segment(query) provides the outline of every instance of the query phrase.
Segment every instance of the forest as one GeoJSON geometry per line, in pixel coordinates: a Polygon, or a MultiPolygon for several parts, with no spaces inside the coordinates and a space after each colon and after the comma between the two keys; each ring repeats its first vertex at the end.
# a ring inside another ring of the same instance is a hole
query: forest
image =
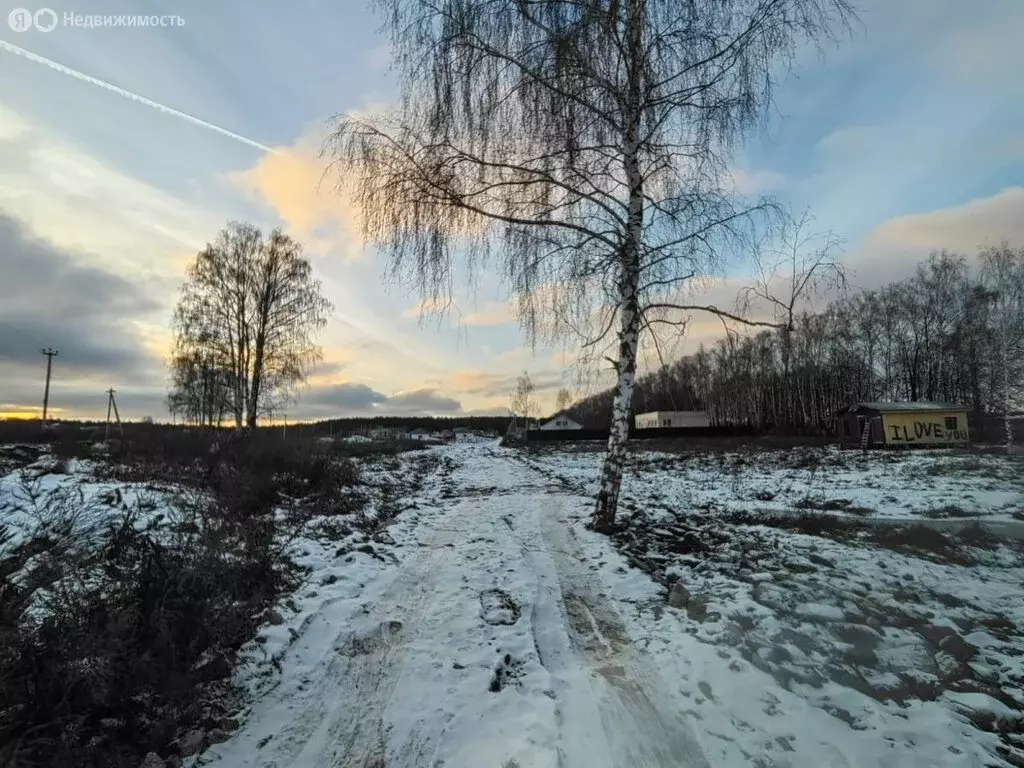
{"type": "MultiPolygon", "coordinates": [[[[976,413],[1002,417],[1024,406],[1024,248],[1004,244],[982,248],[975,258],[945,251],[931,254],[909,278],[874,289],[835,295],[823,311],[799,313],[792,326],[744,333],[731,332],[708,347],[665,364],[656,371],[638,378],[634,409],[636,413],[655,410],[708,410],[713,424],[742,424],[756,429],[808,434],[832,432],[834,412],[857,401],[937,401],[961,404],[976,413]]],[[[576,403],[571,413],[585,424],[606,425],[614,393],[609,389],[576,403]]]]}

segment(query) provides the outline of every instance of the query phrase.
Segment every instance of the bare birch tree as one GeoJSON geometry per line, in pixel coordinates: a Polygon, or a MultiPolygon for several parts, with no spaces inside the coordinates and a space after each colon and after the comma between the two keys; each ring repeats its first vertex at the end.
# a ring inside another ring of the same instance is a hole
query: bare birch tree
{"type": "Polygon", "coordinates": [[[236,428],[256,428],[259,416],[291,399],[295,385],[303,380],[308,369],[319,359],[320,351],[313,338],[325,325],[331,306],[325,297],[308,261],[302,256],[300,244],[276,229],[266,239],[255,226],[232,222],[191,262],[173,318],[174,346],[171,403],[194,397],[183,384],[194,386],[195,376],[187,362],[201,360],[205,371],[202,380],[210,380],[210,368],[219,368],[218,387],[226,390],[227,410],[234,418],[236,428]]]}
{"type": "Polygon", "coordinates": [[[524,370],[517,379],[515,391],[511,394],[511,409],[514,417],[521,417],[525,424],[525,429],[529,428],[530,419],[534,408],[534,398],[535,387],[528,372],[524,370]]]}
{"type": "MultiPolygon", "coordinates": [[[[1004,245],[982,249],[977,260],[945,251],[932,253],[909,278],[847,296],[837,290],[825,310],[795,313],[791,326],[724,337],[693,354],[677,358],[637,381],[636,398],[648,410],[687,409],[708,410],[713,424],[742,424],[758,430],[779,430],[800,434],[825,434],[837,428],[832,414],[856,401],[926,399],[967,405],[982,442],[1013,443],[1012,414],[1024,407],[1024,248],[1004,245]]],[[[588,422],[608,409],[615,393],[610,389],[577,401],[572,409],[577,417],[588,422]]]]}
{"type": "Polygon", "coordinates": [[[782,247],[767,258],[754,255],[755,277],[753,284],[742,292],[741,307],[748,311],[753,304],[761,304],[770,311],[780,327],[783,374],[780,396],[785,427],[792,427],[792,401],[793,389],[791,378],[795,321],[799,310],[810,310],[809,302],[819,290],[844,291],[846,284],[847,274],[838,259],[839,240],[831,233],[818,233],[811,230],[813,218],[806,208],[799,217],[791,216],[784,219],[784,230],[780,239],[782,247]]]}
{"type": "Polygon", "coordinates": [[[556,405],[555,403],[556,412],[561,412],[568,408],[571,404],[573,399],[570,390],[566,388],[560,388],[557,393],[556,398],[556,405]]]}
{"type": "Polygon", "coordinates": [[[399,107],[382,115],[342,119],[327,146],[361,211],[365,238],[388,252],[395,276],[415,280],[426,299],[443,299],[459,256],[473,269],[494,261],[519,303],[520,319],[530,338],[586,327],[590,342],[616,333],[614,363],[617,379],[608,446],[593,522],[597,530],[613,530],[630,423],[639,336],[668,313],[704,310],[730,316],[714,307],[686,303],[686,280],[718,271],[722,255],[748,248],[758,230],[756,215],[769,210],[761,201],[750,205],[733,195],[726,163],[737,139],[758,122],[769,102],[779,67],[801,41],[826,38],[853,16],[848,0],[378,0],[391,33],[402,90],[399,107]],[[591,333],[594,311],[602,318],[591,333]]]}
{"type": "Polygon", "coordinates": [[[204,344],[202,348],[195,347],[179,349],[170,361],[170,389],[167,399],[168,410],[175,416],[180,415],[184,422],[207,427],[219,426],[230,407],[232,384],[228,366],[210,346],[204,344]]]}
{"type": "Polygon", "coordinates": [[[1013,435],[1012,414],[1019,408],[1024,397],[1024,248],[1014,249],[1005,243],[983,249],[980,254],[982,283],[989,292],[995,340],[992,367],[999,401],[995,409],[1003,418],[1006,448],[1009,453],[1013,447],[1013,435]]]}

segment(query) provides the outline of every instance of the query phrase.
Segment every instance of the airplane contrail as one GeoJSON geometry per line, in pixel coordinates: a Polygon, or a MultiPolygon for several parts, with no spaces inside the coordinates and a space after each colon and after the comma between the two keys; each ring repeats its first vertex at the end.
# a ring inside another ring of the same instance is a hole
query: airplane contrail
{"type": "Polygon", "coordinates": [[[216,132],[224,136],[265,152],[277,154],[277,150],[254,140],[198,118],[149,99],[115,85],[88,75],[47,58],[0,39],[0,49],[4,50],[50,68],[61,73],[102,88],[165,113],[185,120],[191,123],[216,132]]]}

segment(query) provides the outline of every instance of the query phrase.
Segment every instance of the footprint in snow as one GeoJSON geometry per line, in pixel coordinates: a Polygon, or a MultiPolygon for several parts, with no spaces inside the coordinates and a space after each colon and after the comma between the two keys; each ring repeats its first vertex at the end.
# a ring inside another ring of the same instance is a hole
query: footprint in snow
{"type": "Polygon", "coordinates": [[[518,603],[506,592],[500,589],[491,589],[480,593],[479,598],[481,605],[480,616],[489,625],[514,625],[521,616],[521,609],[518,603]]]}
{"type": "Polygon", "coordinates": [[[506,653],[501,662],[495,670],[488,690],[493,693],[499,693],[510,684],[514,685],[518,685],[523,672],[523,662],[512,658],[511,655],[506,653]]]}

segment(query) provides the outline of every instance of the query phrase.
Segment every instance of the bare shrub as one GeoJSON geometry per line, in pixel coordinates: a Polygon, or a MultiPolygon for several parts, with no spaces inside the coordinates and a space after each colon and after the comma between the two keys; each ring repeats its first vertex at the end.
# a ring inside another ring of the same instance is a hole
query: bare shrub
{"type": "MultiPolygon", "coordinates": [[[[76,526],[81,517],[61,507],[59,499],[51,494],[52,510],[42,501],[41,523],[32,536],[0,558],[0,746],[0,765],[104,766],[134,768],[149,750],[164,754],[179,728],[198,718],[199,690],[230,673],[233,655],[254,633],[261,614],[290,583],[293,571],[275,543],[275,521],[256,493],[185,499],[168,526],[143,525],[137,509],[125,509],[94,542],[76,526]]],[[[0,532],[10,544],[10,533],[0,532]]]]}

